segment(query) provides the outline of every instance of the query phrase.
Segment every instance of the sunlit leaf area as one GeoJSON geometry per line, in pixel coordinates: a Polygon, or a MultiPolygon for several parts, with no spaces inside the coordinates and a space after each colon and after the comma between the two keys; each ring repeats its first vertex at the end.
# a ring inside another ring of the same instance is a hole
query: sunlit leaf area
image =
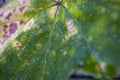
{"type": "MultiPolygon", "coordinates": [[[[72,80],[71,75],[79,71],[79,75],[89,75],[95,79],[84,79],[87,80],[112,80],[116,77],[120,77],[120,18],[120,0],[0,0],[0,80],[72,80]]],[[[82,79],[77,79],[77,78],[73,80],[84,80],[82,79]]]]}

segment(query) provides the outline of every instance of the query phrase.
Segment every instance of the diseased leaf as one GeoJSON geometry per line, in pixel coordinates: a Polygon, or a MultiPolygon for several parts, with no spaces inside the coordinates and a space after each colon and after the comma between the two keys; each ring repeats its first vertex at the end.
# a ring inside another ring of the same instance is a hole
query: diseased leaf
{"type": "Polygon", "coordinates": [[[118,0],[103,0],[99,1],[93,0],[55,0],[57,1],[51,0],[22,0],[15,2],[14,0],[7,3],[0,9],[0,34],[1,32],[0,39],[0,46],[1,50],[0,57],[0,76],[1,80],[17,80],[15,79],[24,80],[68,80],[71,74],[75,71],[79,70],[86,74],[89,74],[93,76],[97,79],[101,79],[110,80],[117,74],[117,70],[119,70],[120,66],[119,58],[120,54],[119,50],[120,48],[120,32],[119,28],[120,24],[119,22],[120,12],[119,8],[120,8],[118,0]],[[6,6],[10,6],[9,8],[6,6]],[[13,4],[15,5],[10,5],[13,4]]]}

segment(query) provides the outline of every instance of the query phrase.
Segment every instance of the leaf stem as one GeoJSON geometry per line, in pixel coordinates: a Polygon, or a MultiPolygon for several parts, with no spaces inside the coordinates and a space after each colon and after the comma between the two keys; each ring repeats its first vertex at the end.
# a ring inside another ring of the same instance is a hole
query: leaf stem
{"type": "MultiPolygon", "coordinates": [[[[52,33],[54,29],[54,27],[53,27],[51,32],[50,32],[47,45],[44,47],[46,48],[45,55],[45,65],[47,63],[46,58],[47,60],[47,51],[50,46],[51,38],[50,38],[52,33]]],[[[58,5],[53,19],[54,20],[55,20],[57,13],[57,12],[59,8],[59,7],[58,5]]]]}
{"type": "Polygon", "coordinates": [[[54,5],[51,5],[41,10],[39,10],[36,12],[37,14],[30,17],[26,22],[33,18],[34,17],[41,12],[45,10],[54,6],[56,6],[56,4],[52,4],[54,5]]]}
{"type": "Polygon", "coordinates": [[[58,5],[57,8],[55,12],[54,19],[55,20],[59,7],[58,5]]]}
{"type": "Polygon", "coordinates": [[[61,3],[61,5],[68,13],[78,26],[79,24],[76,20],[75,18],[74,20],[74,18],[67,8],[63,5],[61,3]]]}

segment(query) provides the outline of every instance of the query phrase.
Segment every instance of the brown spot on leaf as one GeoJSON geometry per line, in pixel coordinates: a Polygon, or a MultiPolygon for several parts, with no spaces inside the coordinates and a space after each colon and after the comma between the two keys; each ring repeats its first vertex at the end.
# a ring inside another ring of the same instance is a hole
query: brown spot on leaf
{"type": "Polygon", "coordinates": [[[20,21],[19,23],[20,25],[25,24],[25,21],[20,21]]]}
{"type": "Polygon", "coordinates": [[[5,31],[5,35],[6,34],[9,32],[5,31]]]}
{"type": "Polygon", "coordinates": [[[40,44],[38,44],[36,45],[37,49],[40,49],[42,45],[40,44]]]}
{"type": "Polygon", "coordinates": [[[16,8],[14,8],[13,11],[14,13],[16,10],[16,8]]]}
{"type": "Polygon", "coordinates": [[[6,28],[3,28],[4,33],[6,30],[6,28]]]}
{"type": "Polygon", "coordinates": [[[4,28],[8,28],[8,26],[7,25],[3,25],[4,28]]]}

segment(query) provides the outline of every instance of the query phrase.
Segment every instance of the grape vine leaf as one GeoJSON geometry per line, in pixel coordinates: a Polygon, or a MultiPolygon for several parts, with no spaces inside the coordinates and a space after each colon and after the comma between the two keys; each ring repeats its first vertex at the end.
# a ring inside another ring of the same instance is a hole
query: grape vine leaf
{"type": "Polygon", "coordinates": [[[22,80],[68,80],[70,76],[73,72],[78,70],[82,71],[87,74],[93,75],[96,78],[111,80],[117,73],[117,70],[119,70],[120,66],[119,58],[120,54],[119,50],[120,48],[120,28],[119,30],[120,22],[119,24],[120,18],[120,0],[99,0],[101,1],[95,0],[55,0],[57,1],[51,0],[11,0],[5,5],[0,9],[0,31],[1,35],[0,36],[0,46],[1,50],[0,57],[0,79],[3,80],[17,80],[15,79],[22,80]]]}

